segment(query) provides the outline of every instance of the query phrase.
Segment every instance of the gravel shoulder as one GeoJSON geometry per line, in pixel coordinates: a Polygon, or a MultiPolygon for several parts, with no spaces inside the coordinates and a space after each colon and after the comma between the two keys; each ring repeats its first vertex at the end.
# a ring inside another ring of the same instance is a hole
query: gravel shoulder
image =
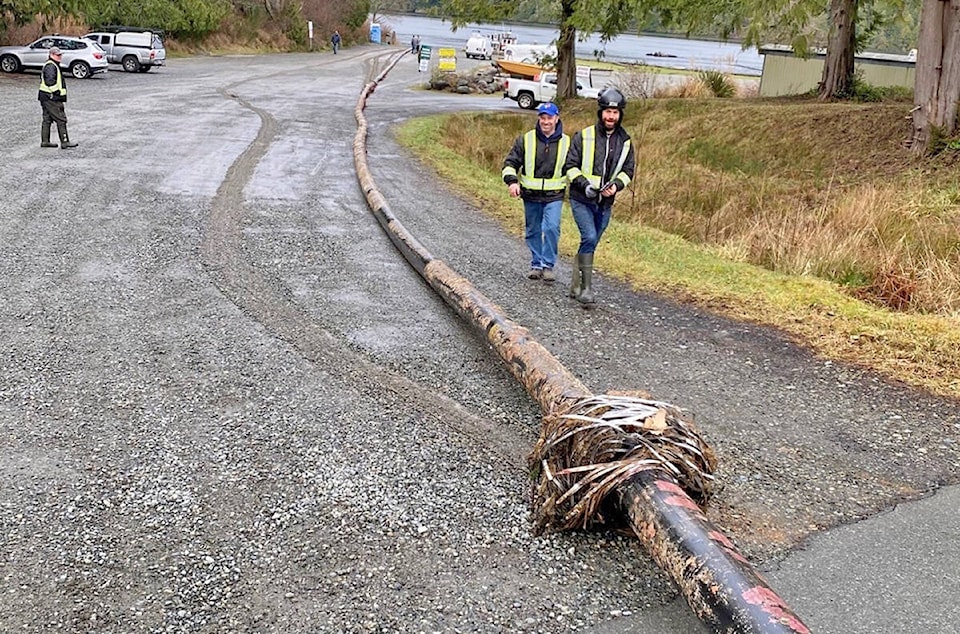
{"type": "MultiPolygon", "coordinates": [[[[533,538],[527,525],[525,452],[536,439],[540,413],[476,333],[460,322],[394,251],[363,203],[352,169],[353,109],[364,82],[383,61],[381,48],[364,47],[339,54],[183,59],[149,75],[120,73],[70,83],[69,124],[79,149],[40,151],[36,75],[0,76],[4,130],[0,258],[6,290],[0,316],[0,630],[26,632],[561,632],[579,630],[661,605],[675,594],[632,539],[602,532],[533,538]]],[[[959,408],[954,404],[812,357],[773,332],[712,317],[661,297],[638,295],[600,274],[598,309],[586,313],[566,298],[562,282],[552,287],[524,280],[526,249],[394,144],[395,123],[430,111],[516,108],[510,101],[421,92],[414,60],[406,58],[369,101],[370,164],[378,184],[407,229],[525,326],[594,391],[642,389],[689,410],[719,452],[723,489],[710,514],[760,564],[770,563],[809,534],[874,513],[958,479],[959,408]]]]}

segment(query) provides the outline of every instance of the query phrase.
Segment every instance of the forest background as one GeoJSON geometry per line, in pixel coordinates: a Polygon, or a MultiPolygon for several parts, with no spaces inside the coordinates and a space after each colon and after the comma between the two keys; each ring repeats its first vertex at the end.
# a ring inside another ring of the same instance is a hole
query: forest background
{"type": "MultiPolygon", "coordinates": [[[[293,51],[328,45],[330,33],[339,29],[346,45],[366,41],[367,22],[380,20],[388,13],[415,13],[443,16],[442,0],[0,0],[0,45],[26,43],[46,33],[55,32],[74,34],[111,25],[128,25],[163,31],[170,51],[187,53],[208,50],[293,51]],[[315,42],[308,40],[308,20],[314,23],[315,42]]],[[[901,53],[916,47],[921,3],[905,3],[898,0],[876,0],[859,6],[860,14],[870,14],[858,36],[860,50],[901,53]]],[[[634,23],[630,30],[636,32],[688,35],[697,38],[738,40],[740,35],[717,24],[703,24],[678,30],[661,12],[652,11],[644,23],[634,23]]],[[[514,4],[509,20],[521,23],[559,24],[560,4],[552,0],[517,0],[514,4]]],[[[825,46],[829,32],[829,15],[824,1],[823,13],[810,21],[807,39],[812,46],[825,46]]],[[[768,32],[769,43],[792,44],[790,33],[768,32]]],[[[389,34],[389,18],[384,25],[389,34]]]]}

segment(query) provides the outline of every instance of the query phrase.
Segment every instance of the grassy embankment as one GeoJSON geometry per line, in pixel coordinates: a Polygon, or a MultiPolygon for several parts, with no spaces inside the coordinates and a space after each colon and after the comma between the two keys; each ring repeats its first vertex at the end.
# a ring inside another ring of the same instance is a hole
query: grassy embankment
{"type": "MultiPolygon", "coordinates": [[[[909,131],[909,104],[824,104],[806,100],[721,99],[653,99],[630,104],[625,121],[638,147],[637,173],[633,186],[618,197],[612,222],[597,253],[597,268],[640,289],[664,293],[732,318],[776,327],[824,358],[846,361],[874,369],[885,376],[954,397],[960,394],[960,185],[950,150],[934,160],[914,161],[902,144],[909,131]]],[[[398,138],[514,233],[522,236],[520,204],[509,198],[499,176],[501,162],[513,138],[535,122],[531,113],[519,111],[515,114],[461,114],[410,121],[399,132],[398,138]]],[[[564,127],[570,133],[595,120],[593,103],[576,102],[564,106],[564,127]]],[[[561,252],[568,257],[575,253],[578,235],[568,211],[564,211],[561,252]]]]}

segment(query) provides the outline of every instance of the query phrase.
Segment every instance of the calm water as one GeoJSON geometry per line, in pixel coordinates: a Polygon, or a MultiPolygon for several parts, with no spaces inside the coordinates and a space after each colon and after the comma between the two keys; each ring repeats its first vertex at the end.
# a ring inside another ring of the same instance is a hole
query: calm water
{"type": "MultiPolygon", "coordinates": [[[[623,34],[603,46],[595,35],[582,42],[577,41],[577,56],[583,58],[590,57],[596,50],[604,50],[604,60],[623,62],[641,62],[662,67],[682,69],[706,69],[739,74],[760,76],[762,66],[762,58],[755,47],[744,49],[738,44],[668,37],[623,34]],[[659,53],[676,57],[654,57],[649,53],[659,53]]],[[[399,43],[409,43],[413,34],[419,34],[424,45],[452,47],[461,50],[472,32],[493,33],[501,30],[500,25],[472,25],[453,32],[448,21],[423,16],[391,15],[382,17],[382,22],[396,29],[399,43]]],[[[517,35],[519,44],[548,44],[559,36],[558,30],[547,27],[523,25],[510,25],[505,28],[517,35]]]]}

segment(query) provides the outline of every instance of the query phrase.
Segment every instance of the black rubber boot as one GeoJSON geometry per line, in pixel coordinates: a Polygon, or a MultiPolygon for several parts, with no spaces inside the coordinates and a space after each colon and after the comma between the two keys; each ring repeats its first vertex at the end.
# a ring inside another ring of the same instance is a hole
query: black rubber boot
{"type": "Polygon", "coordinates": [[[70,141],[66,124],[62,124],[58,123],[58,131],[60,139],[60,145],[61,149],[73,148],[78,146],[78,143],[70,141]]]}
{"type": "Polygon", "coordinates": [[[592,275],[594,254],[583,254],[579,256],[580,262],[580,271],[582,279],[581,286],[581,291],[577,299],[581,304],[594,304],[595,300],[592,288],[592,275]]]}
{"type": "Polygon", "coordinates": [[[579,253],[573,267],[572,280],[568,295],[572,298],[578,298],[581,291],[581,273],[580,269],[581,263],[581,257],[579,253]]]}
{"type": "Polygon", "coordinates": [[[43,121],[41,129],[41,142],[40,147],[45,148],[57,147],[57,143],[51,143],[50,140],[51,125],[50,122],[43,121]]]}

